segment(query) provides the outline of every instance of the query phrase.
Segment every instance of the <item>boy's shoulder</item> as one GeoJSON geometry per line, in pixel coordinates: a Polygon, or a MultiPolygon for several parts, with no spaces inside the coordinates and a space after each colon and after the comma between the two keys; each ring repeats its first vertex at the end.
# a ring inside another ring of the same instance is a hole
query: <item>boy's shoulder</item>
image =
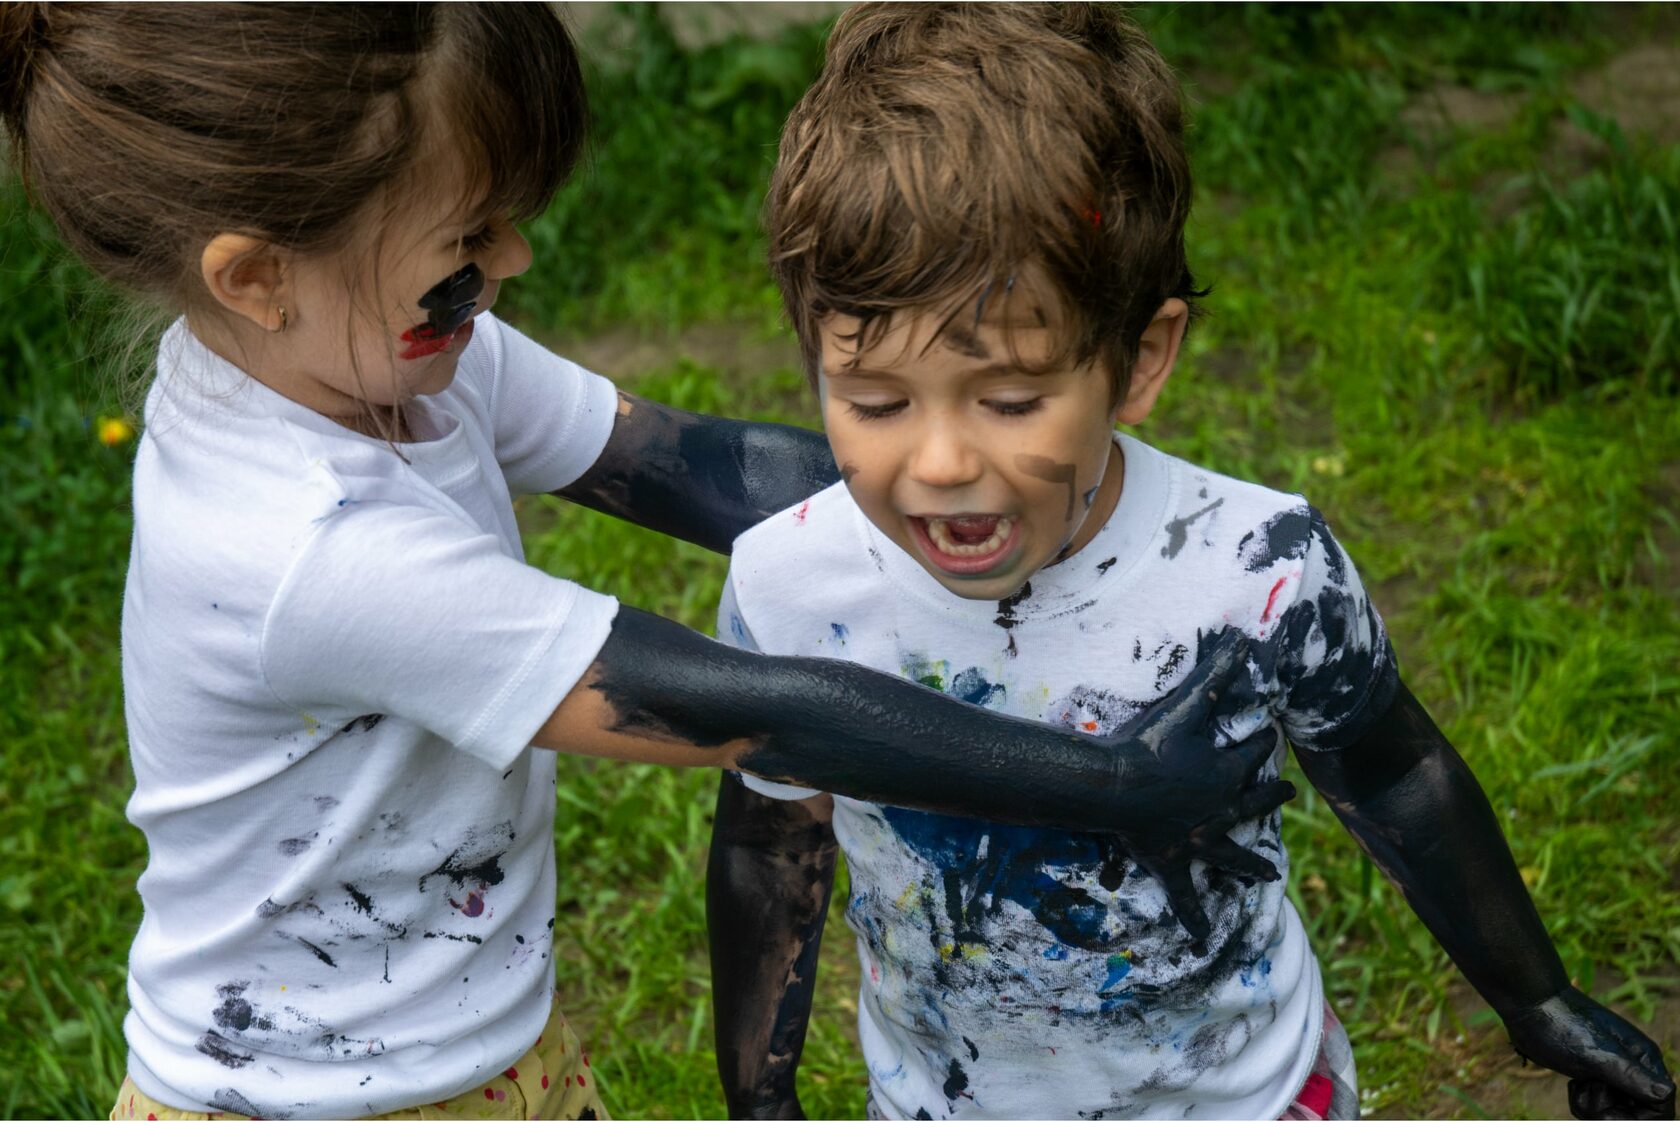
{"type": "Polygon", "coordinates": [[[816,579],[820,573],[841,571],[855,564],[856,556],[867,556],[871,545],[861,522],[862,516],[844,483],[837,483],[764,519],[737,537],[731,552],[731,572],[737,581],[750,577],[756,582],[776,575],[796,584],[816,579]]]}

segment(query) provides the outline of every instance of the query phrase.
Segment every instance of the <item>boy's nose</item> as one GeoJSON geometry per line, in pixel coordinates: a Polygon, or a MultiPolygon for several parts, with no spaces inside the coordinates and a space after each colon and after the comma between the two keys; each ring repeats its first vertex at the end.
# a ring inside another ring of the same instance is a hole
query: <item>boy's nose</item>
{"type": "Polygon", "coordinates": [[[981,457],[968,439],[959,423],[937,422],[927,426],[919,433],[909,461],[908,473],[915,482],[930,487],[947,488],[969,484],[978,479],[983,469],[981,457]]]}

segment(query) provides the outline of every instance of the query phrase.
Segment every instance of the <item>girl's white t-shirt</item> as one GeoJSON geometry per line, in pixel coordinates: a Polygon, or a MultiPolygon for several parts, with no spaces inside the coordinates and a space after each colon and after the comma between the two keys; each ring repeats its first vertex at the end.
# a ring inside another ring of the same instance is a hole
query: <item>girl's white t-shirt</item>
{"type": "Polygon", "coordinates": [[[510,496],[564,488],[596,461],[612,430],[617,400],[612,385],[482,314],[449,389],[416,402],[416,430],[427,439],[397,447],[351,432],[266,388],[208,350],[179,321],[164,335],[134,473],[134,531],[121,626],[127,724],[136,785],[127,815],[148,839],[149,863],[138,884],[145,912],[130,955],[129,1072],[143,1092],[176,1107],[269,1117],[361,1117],[446,1098],[497,1075],[537,1039],[551,1007],[554,892],[555,757],[528,742],[600,652],[617,602],[525,565],[510,496]]]}
{"type": "MultiPolygon", "coordinates": [[[[1162,888],[1111,837],[948,817],[835,796],[833,825],[850,870],[847,915],[861,959],[858,1029],[875,1109],[885,1118],[1276,1118],[1288,1107],[1317,1057],[1323,992],[1317,964],[1283,880],[1258,884],[1194,863],[1193,879],[1213,929],[1205,945],[1195,945],[1169,911],[1162,888]]],[[[1006,602],[959,599],[870,523],[840,484],[762,522],[736,540],[717,628],[723,640],[771,654],[838,658],[911,679],[999,712],[1105,736],[1179,685],[1222,631],[1239,628],[1253,640],[1244,697],[1224,729],[1234,741],[1270,725],[1303,750],[1333,750],[1359,739],[1389,706],[1398,678],[1385,630],[1352,565],[1319,516],[1300,498],[1208,471],[1119,434],[1125,478],[1117,508],[1081,552],[1038,573],[1006,602]]],[[[1234,841],[1289,871],[1276,812],[1231,829],[1234,841]]],[[[813,792],[746,776],[748,786],[771,797],[802,798],[813,792]]],[[[1262,775],[1274,777],[1284,749],[1280,748],[1262,775]]]]}

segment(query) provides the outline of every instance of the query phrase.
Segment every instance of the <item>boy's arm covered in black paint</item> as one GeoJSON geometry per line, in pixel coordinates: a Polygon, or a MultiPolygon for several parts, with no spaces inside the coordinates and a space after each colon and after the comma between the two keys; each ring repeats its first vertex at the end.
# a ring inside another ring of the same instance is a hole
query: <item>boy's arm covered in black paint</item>
{"type": "Polygon", "coordinates": [[[736,537],[765,518],[840,480],[824,435],[794,426],[750,422],[693,413],[621,392],[614,427],[606,447],[587,473],[558,494],[573,502],[727,555],[736,537]]]}
{"type": "Polygon", "coordinates": [[[1518,1052],[1526,1058],[1570,1077],[1570,1108],[1580,1118],[1674,1118],[1675,1088],[1655,1044],[1631,1025],[1572,986],[1507,847],[1495,813],[1472,773],[1403,682],[1386,714],[1360,741],[1342,750],[1296,752],[1301,767],[1363,849],[1397,887],[1468,980],[1501,1017],[1518,1052]]]}
{"type": "Polygon", "coordinates": [[[837,846],[831,825],[832,797],[825,795],[790,801],[768,798],[749,789],[735,775],[721,775],[708,867],[707,902],[717,1065],[730,1118],[804,1118],[795,1083],[810,1013],[819,953],[835,870],[837,846]]]}
{"type": "Polygon", "coordinates": [[[1109,833],[1161,881],[1175,912],[1193,936],[1206,936],[1208,925],[1190,877],[1190,860],[1199,859],[1240,874],[1275,880],[1275,867],[1225,836],[1235,822],[1269,812],[1294,794],[1282,780],[1249,786],[1276,743],[1267,731],[1231,748],[1214,747],[1210,722],[1214,706],[1246,661],[1247,641],[1232,631],[1176,690],[1108,737],[1099,737],[992,713],[912,682],[839,660],[763,655],[726,646],[658,616],[622,606],[597,659],[532,740],[537,745],[564,751],[681,766],[715,766],[875,802],[1005,822],[1109,833]]]}

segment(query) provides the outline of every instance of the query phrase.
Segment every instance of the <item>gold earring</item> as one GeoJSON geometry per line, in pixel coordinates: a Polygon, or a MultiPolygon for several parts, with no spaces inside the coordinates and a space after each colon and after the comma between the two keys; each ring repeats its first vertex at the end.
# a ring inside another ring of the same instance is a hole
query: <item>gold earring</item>
{"type": "Polygon", "coordinates": [[[288,317],[287,312],[283,305],[278,308],[279,320],[279,326],[276,333],[284,333],[288,325],[288,317]]]}

